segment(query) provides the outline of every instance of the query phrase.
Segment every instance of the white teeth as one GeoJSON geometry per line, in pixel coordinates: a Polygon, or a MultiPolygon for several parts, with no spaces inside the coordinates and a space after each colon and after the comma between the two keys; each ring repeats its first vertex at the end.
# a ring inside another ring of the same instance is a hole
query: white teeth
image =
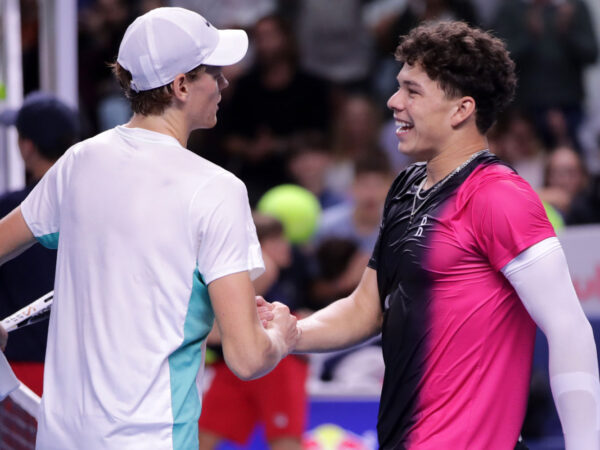
{"type": "Polygon", "coordinates": [[[411,128],[413,127],[413,125],[407,122],[401,121],[396,121],[395,123],[397,126],[397,130],[398,132],[407,131],[411,128]]]}

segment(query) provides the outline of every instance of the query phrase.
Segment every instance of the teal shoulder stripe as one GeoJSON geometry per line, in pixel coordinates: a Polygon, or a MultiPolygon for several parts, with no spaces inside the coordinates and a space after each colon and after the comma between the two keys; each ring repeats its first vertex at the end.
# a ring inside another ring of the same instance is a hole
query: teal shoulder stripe
{"type": "Polygon", "coordinates": [[[58,247],[59,236],[59,232],[55,232],[55,233],[48,234],[41,236],[37,236],[35,237],[38,242],[45,247],[51,249],[57,249],[58,247]]]}
{"type": "Polygon", "coordinates": [[[173,450],[198,449],[198,421],[201,410],[201,403],[196,384],[196,378],[202,360],[201,349],[202,344],[212,327],[214,319],[214,314],[208,293],[208,288],[197,268],[193,275],[193,284],[184,325],[184,338],[182,344],[170,355],[169,360],[171,387],[171,397],[173,417],[173,450]]]}

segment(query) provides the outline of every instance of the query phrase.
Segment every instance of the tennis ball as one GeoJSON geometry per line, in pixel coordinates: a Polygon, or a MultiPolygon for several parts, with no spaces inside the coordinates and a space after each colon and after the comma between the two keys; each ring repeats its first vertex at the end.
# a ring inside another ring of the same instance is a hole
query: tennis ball
{"type": "Polygon", "coordinates": [[[0,82],[0,100],[5,100],[6,98],[6,87],[4,83],[0,82]]]}
{"type": "Polygon", "coordinates": [[[257,204],[257,208],[259,212],[273,216],[282,222],[285,236],[291,243],[298,244],[306,243],[313,235],[317,228],[321,212],[320,204],[316,196],[306,189],[297,185],[289,184],[284,184],[275,187],[266,192],[261,198],[257,204]]]}

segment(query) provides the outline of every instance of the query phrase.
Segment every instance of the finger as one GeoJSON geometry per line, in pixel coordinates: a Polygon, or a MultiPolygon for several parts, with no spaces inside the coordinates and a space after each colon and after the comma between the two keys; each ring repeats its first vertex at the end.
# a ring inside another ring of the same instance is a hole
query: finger
{"type": "Polygon", "coordinates": [[[274,305],[271,303],[267,301],[261,296],[256,296],[255,298],[257,306],[258,307],[264,306],[271,310],[274,308],[274,305]]]}
{"type": "Polygon", "coordinates": [[[275,318],[275,314],[272,313],[274,312],[268,309],[263,309],[265,310],[260,310],[259,309],[258,314],[261,318],[269,320],[273,319],[274,316],[275,318]]]}
{"type": "Polygon", "coordinates": [[[270,321],[274,319],[275,317],[275,316],[272,312],[268,311],[270,312],[259,312],[259,318],[262,320],[270,321]]]}
{"type": "Polygon", "coordinates": [[[271,304],[273,305],[275,309],[278,309],[289,312],[289,310],[288,306],[282,303],[276,301],[271,304]]]}

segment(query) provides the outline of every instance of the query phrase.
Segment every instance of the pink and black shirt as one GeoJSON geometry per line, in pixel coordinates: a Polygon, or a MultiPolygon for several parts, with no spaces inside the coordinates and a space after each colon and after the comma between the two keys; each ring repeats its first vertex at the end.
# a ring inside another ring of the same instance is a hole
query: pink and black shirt
{"type": "Polygon", "coordinates": [[[383,354],[386,366],[378,423],[379,445],[384,449],[512,449],[517,442],[526,409],[535,333],[535,325],[514,290],[500,270],[523,250],[555,234],[537,195],[523,179],[489,152],[483,152],[435,191],[426,191],[415,201],[417,187],[427,174],[425,164],[414,164],[399,174],[389,191],[379,237],[369,264],[376,271],[381,304],[384,314],[382,335],[383,354]]]}

